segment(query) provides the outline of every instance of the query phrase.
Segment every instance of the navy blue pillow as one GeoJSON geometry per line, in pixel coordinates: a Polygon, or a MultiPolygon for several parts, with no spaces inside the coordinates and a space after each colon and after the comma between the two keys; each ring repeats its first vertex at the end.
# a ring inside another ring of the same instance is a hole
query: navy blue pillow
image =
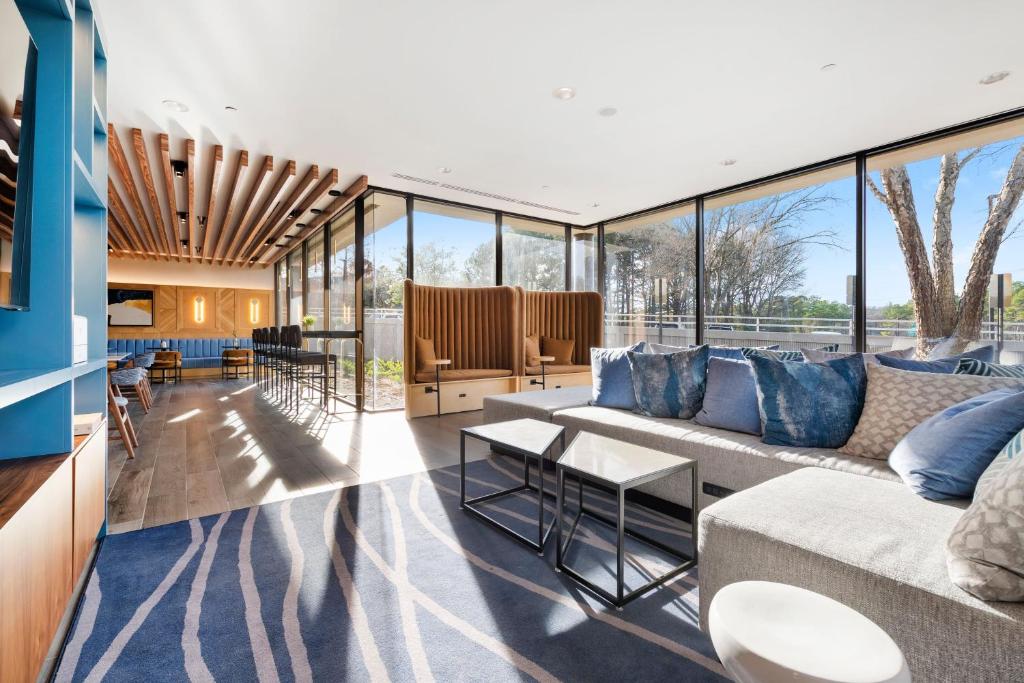
{"type": "Polygon", "coordinates": [[[706,383],[709,353],[707,345],[669,354],[627,352],[632,378],[636,402],[639,412],[652,417],[692,418],[701,409],[706,383]]]}
{"type": "Polygon", "coordinates": [[[973,350],[962,353],[951,359],[958,360],[962,358],[966,358],[978,360],[988,363],[994,362],[995,358],[995,347],[991,345],[983,346],[973,350]]]}
{"type": "Polygon", "coordinates": [[[614,348],[591,348],[592,386],[592,397],[591,404],[597,406],[633,410],[637,407],[627,352],[642,350],[644,343],[640,342],[630,347],[614,348]]]}
{"type": "Polygon", "coordinates": [[[709,360],[707,382],[701,411],[694,417],[694,421],[701,425],[757,435],[761,435],[761,425],[755,379],[750,364],[745,361],[736,361],[712,356],[709,360]]]}
{"type": "Polygon", "coordinates": [[[957,404],[927,419],[908,433],[892,451],[888,463],[918,495],[933,500],[971,497],[980,477],[998,453],[1024,426],[1024,389],[1004,388],[977,396],[957,404]]]}
{"type": "Polygon", "coordinates": [[[879,354],[874,357],[880,364],[884,366],[907,371],[946,374],[953,374],[956,369],[958,364],[958,360],[951,358],[928,361],[905,359],[897,357],[881,355],[879,354]]]}
{"type": "Polygon", "coordinates": [[[776,360],[753,354],[749,359],[756,380],[764,443],[783,446],[837,448],[845,444],[853,432],[862,411],[867,380],[862,353],[817,364],[776,360]]]}

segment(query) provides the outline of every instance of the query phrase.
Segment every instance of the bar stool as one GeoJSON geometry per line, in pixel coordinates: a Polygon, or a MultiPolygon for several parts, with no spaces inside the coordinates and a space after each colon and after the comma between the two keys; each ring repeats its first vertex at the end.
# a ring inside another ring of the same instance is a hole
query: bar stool
{"type": "Polygon", "coordinates": [[[124,443],[129,459],[134,459],[134,449],[140,445],[127,409],[128,399],[121,396],[116,386],[108,382],[107,398],[108,402],[108,411],[113,420],[118,435],[124,443]]]}
{"type": "Polygon", "coordinates": [[[110,373],[110,382],[122,391],[127,390],[133,393],[140,403],[147,414],[152,404],[152,397],[149,392],[144,369],[140,368],[125,368],[114,371],[110,373]]]}

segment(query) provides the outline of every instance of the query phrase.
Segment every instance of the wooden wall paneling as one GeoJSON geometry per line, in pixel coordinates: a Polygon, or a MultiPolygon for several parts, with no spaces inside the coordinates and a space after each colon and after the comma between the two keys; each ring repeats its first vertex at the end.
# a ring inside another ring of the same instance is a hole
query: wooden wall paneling
{"type": "MultiPolygon", "coordinates": [[[[249,219],[251,208],[256,197],[265,184],[273,168],[273,157],[265,154],[247,193],[238,208],[239,218],[227,244],[224,254],[220,261],[221,264],[225,263],[237,249],[238,243],[244,232],[243,228],[249,219]]],[[[227,222],[223,228],[228,229],[227,222]]]]}
{"type": "MultiPolygon", "coordinates": [[[[216,234],[213,247],[208,255],[211,263],[220,255],[222,245],[225,251],[228,245],[224,235],[234,215],[236,193],[239,187],[239,180],[243,172],[248,167],[248,153],[245,149],[239,152],[234,172],[229,176],[227,191],[227,206],[216,234]]],[[[212,216],[207,220],[212,221],[212,216]]]]}
{"type": "Polygon", "coordinates": [[[201,332],[212,333],[218,331],[217,318],[218,289],[206,287],[177,287],[177,330],[186,332],[185,337],[190,332],[201,332]],[[202,313],[202,318],[198,321],[196,317],[198,311],[202,313]],[[197,301],[201,296],[201,304],[197,311],[197,301]]]}
{"type": "Polygon", "coordinates": [[[5,463],[5,474],[18,467],[23,468],[22,476],[15,481],[16,488],[11,488],[11,477],[5,476],[0,488],[0,548],[0,672],[4,681],[35,681],[72,593],[72,535],[73,531],[72,462],[68,455],[31,458],[31,462],[5,463]]]}
{"type": "Polygon", "coordinates": [[[169,137],[165,134],[159,134],[158,139],[160,151],[162,169],[167,197],[169,213],[169,221],[168,226],[172,241],[171,245],[172,253],[177,255],[179,262],[182,258],[181,233],[177,213],[177,203],[174,186],[174,177],[170,158],[169,137]]]}
{"type": "Polygon", "coordinates": [[[115,339],[198,338],[231,337],[234,333],[241,337],[250,336],[253,325],[248,322],[250,298],[259,298],[259,323],[255,327],[268,326],[272,320],[273,294],[272,290],[197,287],[181,288],[175,286],[111,282],[108,286],[132,289],[146,289],[154,291],[154,326],[108,327],[108,338],[115,339]],[[191,297],[198,293],[203,294],[206,301],[207,319],[213,319],[212,323],[198,326],[190,319],[193,313],[191,297]],[[180,289],[190,290],[179,293],[180,289]]]}
{"type": "Polygon", "coordinates": [[[280,172],[270,188],[264,195],[263,200],[251,217],[245,230],[244,239],[240,240],[241,244],[234,256],[237,259],[241,259],[255,239],[260,230],[264,217],[276,201],[286,183],[296,175],[296,161],[290,160],[280,172]]]}
{"type": "MultiPolygon", "coordinates": [[[[160,252],[159,242],[155,231],[150,224],[142,204],[133,175],[116,130],[113,124],[108,124],[108,148],[110,160],[120,178],[132,209],[143,241],[150,253],[155,254],[160,252]]],[[[170,260],[165,254],[164,259],[170,260]]]]}
{"type": "Polygon", "coordinates": [[[187,234],[188,243],[187,254],[190,261],[196,257],[196,223],[195,200],[195,177],[197,170],[194,139],[187,139],[186,143],[186,170],[185,174],[187,183],[186,198],[187,203],[186,212],[187,234]]]}
{"type": "Polygon", "coordinates": [[[236,323],[236,314],[235,289],[222,288],[217,290],[216,295],[216,329],[228,331],[227,337],[237,334],[236,323]]]}
{"type": "Polygon", "coordinates": [[[167,260],[173,255],[172,246],[168,237],[168,229],[164,224],[161,206],[158,198],[143,134],[140,128],[132,128],[131,131],[134,154],[142,176],[143,185],[149,202],[149,208],[154,220],[154,227],[159,236],[159,240],[167,260]]]}
{"type": "Polygon", "coordinates": [[[235,328],[240,336],[250,336],[253,328],[266,327],[272,325],[273,292],[269,290],[257,290],[235,289],[234,293],[235,297],[235,328]],[[257,304],[255,311],[251,307],[254,300],[257,304]],[[257,315],[254,321],[251,316],[253,312],[257,315]]]}
{"type": "Polygon", "coordinates": [[[207,201],[205,215],[203,219],[203,227],[202,248],[199,255],[201,260],[211,260],[209,252],[211,248],[211,236],[213,217],[216,207],[216,196],[219,189],[219,182],[223,159],[223,146],[215,145],[212,151],[213,156],[210,175],[210,180],[207,187],[207,201]]]}
{"type": "MultiPolygon", "coordinates": [[[[301,200],[303,196],[311,184],[319,179],[319,165],[313,164],[298,182],[294,184],[288,196],[270,215],[260,228],[255,238],[248,247],[243,249],[239,257],[242,262],[246,262],[263,248],[265,240],[273,243],[277,230],[301,200]]],[[[301,213],[296,212],[296,220],[301,213]]]]}
{"type": "Polygon", "coordinates": [[[73,517],[73,531],[72,578],[75,583],[84,569],[105,518],[106,502],[106,485],[105,480],[106,458],[106,440],[101,437],[107,433],[105,422],[83,442],[73,454],[73,480],[74,484],[73,517]]]}
{"type": "Polygon", "coordinates": [[[306,196],[294,211],[294,217],[288,217],[274,232],[272,244],[259,246],[257,253],[257,261],[263,261],[267,254],[276,250],[276,243],[285,236],[290,228],[300,220],[302,216],[328,193],[330,189],[337,184],[339,177],[338,169],[332,169],[306,196]]]}
{"type": "Polygon", "coordinates": [[[135,226],[127,212],[124,202],[117,189],[113,183],[112,179],[108,178],[108,189],[109,209],[119,223],[129,239],[134,249],[140,252],[140,256],[155,259],[155,256],[149,254],[141,239],[138,228],[135,226]]]}
{"type": "Polygon", "coordinates": [[[177,288],[173,286],[156,286],[155,291],[155,317],[153,329],[157,331],[159,336],[168,338],[176,336],[177,330],[177,288]]]}

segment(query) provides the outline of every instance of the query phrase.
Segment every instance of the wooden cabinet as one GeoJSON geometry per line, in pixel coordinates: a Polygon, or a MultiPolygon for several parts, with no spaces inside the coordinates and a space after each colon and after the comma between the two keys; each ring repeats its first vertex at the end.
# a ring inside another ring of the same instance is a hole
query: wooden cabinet
{"type": "Polygon", "coordinates": [[[105,519],[105,512],[106,428],[106,421],[96,431],[82,442],[73,455],[73,562],[72,575],[75,582],[84,569],[105,519]]]}
{"type": "Polygon", "coordinates": [[[35,681],[72,593],[73,462],[70,455],[59,455],[0,462],[0,680],[6,682],[35,681]]]}

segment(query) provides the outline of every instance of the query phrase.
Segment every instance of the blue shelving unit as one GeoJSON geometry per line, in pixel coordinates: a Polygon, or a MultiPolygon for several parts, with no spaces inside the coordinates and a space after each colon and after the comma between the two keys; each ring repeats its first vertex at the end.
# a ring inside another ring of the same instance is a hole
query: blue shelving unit
{"type": "Polygon", "coordinates": [[[29,181],[32,191],[30,298],[28,311],[0,310],[0,435],[0,460],[72,452],[72,414],[106,411],[106,313],[107,211],[106,52],[101,28],[89,0],[15,0],[39,52],[35,108],[34,163],[29,181]],[[72,364],[72,315],[84,315],[89,321],[88,362],[72,364]]]}

